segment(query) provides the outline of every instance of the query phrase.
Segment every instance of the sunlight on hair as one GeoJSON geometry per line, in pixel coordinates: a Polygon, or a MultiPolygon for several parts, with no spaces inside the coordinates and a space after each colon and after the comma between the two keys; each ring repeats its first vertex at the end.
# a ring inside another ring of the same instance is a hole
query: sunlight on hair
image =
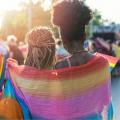
{"type": "Polygon", "coordinates": [[[42,6],[44,10],[45,11],[50,10],[52,2],[50,1],[52,0],[44,0],[42,4],[42,6]]]}

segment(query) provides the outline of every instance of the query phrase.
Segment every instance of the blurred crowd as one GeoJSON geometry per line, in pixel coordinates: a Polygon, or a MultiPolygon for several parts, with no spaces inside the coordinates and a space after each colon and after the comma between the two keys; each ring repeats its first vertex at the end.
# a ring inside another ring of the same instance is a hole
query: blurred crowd
{"type": "MultiPolygon", "coordinates": [[[[20,65],[24,64],[24,62],[27,56],[28,50],[28,44],[23,41],[22,43],[22,41],[18,42],[17,37],[14,35],[10,35],[5,39],[7,40],[0,40],[0,52],[5,55],[6,58],[12,58],[19,62],[17,63],[20,65]]],[[[89,39],[86,39],[84,42],[84,49],[88,51],[93,54],[97,52],[108,55],[113,56],[119,58],[120,58],[120,40],[117,40],[113,42],[110,41],[112,40],[104,40],[103,38],[95,37],[97,38],[93,37],[89,39]]],[[[55,40],[56,48],[55,54],[56,56],[56,60],[58,60],[58,61],[70,55],[66,49],[65,49],[63,45],[62,40],[58,39],[55,40]]]]}
{"type": "Polygon", "coordinates": [[[115,42],[111,42],[111,40],[105,40],[101,38],[97,37],[98,38],[92,38],[88,40],[85,41],[84,45],[85,49],[93,53],[97,52],[112,56],[114,56],[120,58],[120,40],[116,40],[115,42]]]}
{"type": "MultiPolygon", "coordinates": [[[[10,35],[5,39],[7,40],[0,40],[0,53],[5,54],[3,55],[7,58],[10,58],[15,59],[18,63],[20,65],[24,64],[24,62],[27,56],[28,50],[28,44],[23,41],[22,43],[22,41],[18,42],[17,37],[14,35],[10,35]]],[[[69,54],[65,49],[61,40],[60,39],[56,39],[55,42],[56,46],[56,50],[55,52],[57,61],[58,60],[60,60],[70,55],[69,54]]]]}
{"type": "MultiPolygon", "coordinates": [[[[93,38],[86,40],[84,44],[84,48],[92,53],[98,52],[104,54],[116,57],[120,59],[120,40],[116,40],[113,42],[110,41],[112,40],[105,40],[102,38],[98,38],[100,37],[94,38],[93,36],[93,38]]],[[[120,61],[119,61],[116,66],[112,73],[113,76],[117,76],[120,75],[120,61]]]]}
{"type": "MultiPolygon", "coordinates": [[[[14,59],[18,61],[19,64],[23,64],[24,63],[24,59],[26,58],[28,47],[27,43],[23,42],[18,42],[17,37],[13,35],[9,35],[7,38],[7,40],[0,40],[0,52],[4,53],[6,56],[6,57],[10,56],[9,57],[14,59]]],[[[105,40],[101,38],[98,37],[96,38],[93,37],[93,38],[85,40],[84,45],[84,49],[90,52],[90,53],[94,53],[97,52],[112,56],[114,56],[118,58],[120,58],[120,40],[116,40],[115,42],[111,42],[111,40],[105,40]]],[[[61,57],[65,57],[69,55],[69,54],[66,49],[65,49],[63,45],[62,40],[58,39],[55,40],[56,48],[56,55],[61,58],[59,58],[57,59],[61,59],[63,58],[61,57]]]]}

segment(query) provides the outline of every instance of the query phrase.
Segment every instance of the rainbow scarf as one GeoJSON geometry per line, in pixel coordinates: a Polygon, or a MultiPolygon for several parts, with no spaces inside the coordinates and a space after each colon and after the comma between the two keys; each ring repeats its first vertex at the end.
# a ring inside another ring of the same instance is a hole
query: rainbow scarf
{"type": "Polygon", "coordinates": [[[105,58],[105,60],[106,58],[109,64],[110,73],[112,70],[113,70],[119,60],[120,59],[112,56],[111,56],[99,53],[95,53],[96,56],[100,56],[105,58]]]}
{"type": "MultiPolygon", "coordinates": [[[[19,66],[13,61],[9,60],[8,64],[7,75],[7,82],[5,88],[5,94],[3,94],[7,97],[11,97],[10,96],[16,99],[20,104],[22,108],[24,114],[24,118],[27,119],[29,118],[47,120],[45,119],[59,120],[82,119],[86,118],[86,120],[90,119],[95,118],[95,120],[100,120],[100,118],[102,118],[101,114],[106,108],[107,110],[111,101],[111,94],[110,89],[111,91],[110,79],[109,66],[108,62],[104,58],[97,56],[96,56],[91,60],[87,63],[87,64],[76,67],[66,68],[58,70],[38,70],[34,68],[26,66],[19,66]]],[[[106,112],[105,116],[108,117],[107,114],[106,112]]]]}
{"type": "Polygon", "coordinates": [[[1,92],[4,80],[5,71],[6,65],[5,58],[1,53],[0,56],[0,90],[1,92]]]}

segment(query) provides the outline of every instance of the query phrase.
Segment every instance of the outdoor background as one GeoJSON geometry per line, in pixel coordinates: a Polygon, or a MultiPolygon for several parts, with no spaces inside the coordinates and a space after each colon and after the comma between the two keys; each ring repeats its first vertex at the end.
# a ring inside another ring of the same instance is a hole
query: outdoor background
{"type": "MultiPolygon", "coordinates": [[[[0,0],[0,40],[6,40],[7,36],[13,34],[11,35],[15,35],[18,39],[18,42],[22,41],[23,43],[26,34],[29,30],[35,26],[47,26],[52,28],[56,37],[59,37],[58,31],[56,27],[52,25],[51,21],[51,17],[52,5],[58,0],[0,0]]],[[[93,13],[93,18],[90,22],[90,23],[86,28],[87,39],[91,38],[92,37],[95,30],[99,31],[98,33],[102,31],[102,33],[106,33],[112,31],[112,33],[116,32],[119,37],[116,40],[120,41],[120,13],[119,15],[120,7],[120,0],[82,0],[92,9],[93,13]],[[99,29],[94,29],[97,28],[99,29]]],[[[120,75],[118,77],[112,78],[112,100],[114,112],[114,119],[116,120],[120,120],[120,92],[119,94],[120,88],[120,75]]],[[[113,37],[113,43],[115,43],[115,39],[113,37]]],[[[119,52],[120,50],[120,46],[118,46],[119,52]]],[[[118,66],[119,68],[120,69],[120,66],[118,66]]],[[[119,71],[120,74],[120,70],[119,71]]]]}
{"type": "MultiPolygon", "coordinates": [[[[5,40],[8,35],[12,34],[16,35],[19,41],[24,41],[24,38],[27,31],[33,27],[39,25],[43,25],[51,27],[54,31],[56,37],[58,37],[58,34],[57,29],[52,27],[51,20],[51,9],[54,2],[58,0],[5,0],[1,0],[0,3],[0,38],[5,40]]],[[[86,30],[87,34],[88,37],[93,35],[92,34],[94,26],[102,25],[107,24],[118,24],[120,19],[120,15],[118,13],[119,9],[119,0],[84,0],[89,7],[93,10],[93,18],[88,26],[86,30]]]]}

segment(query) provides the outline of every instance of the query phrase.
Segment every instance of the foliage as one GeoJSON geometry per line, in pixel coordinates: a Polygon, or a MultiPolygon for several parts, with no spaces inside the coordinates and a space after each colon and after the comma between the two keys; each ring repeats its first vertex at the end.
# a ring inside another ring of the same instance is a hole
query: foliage
{"type": "MultiPolygon", "coordinates": [[[[53,28],[51,22],[50,11],[44,11],[42,7],[41,8],[41,3],[45,0],[39,0],[35,3],[32,2],[32,0],[30,4],[23,2],[21,5],[21,10],[17,11],[8,11],[5,16],[3,22],[0,33],[1,34],[3,39],[6,39],[7,36],[11,34],[12,34],[16,35],[19,41],[24,41],[25,35],[28,30],[29,22],[29,11],[31,8],[32,14],[31,19],[31,27],[42,25],[40,26],[48,26],[52,28],[55,33],[56,38],[57,37],[59,36],[57,28],[53,28]]],[[[104,22],[99,11],[97,10],[96,9],[93,13],[93,18],[91,22],[87,27],[87,34],[89,37],[90,33],[91,35],[92,27],[96,25],[100,25],[104,22]]],[[[58,0],[52,0],[52,3],[56,2],[58,0]]]]}
{"type": "Polygon", "coordinates": [[[51,24],[50,19],[51,14],[50,16],[50,11],[44,11],[42,7],[41,6],[40,2],[38,1],[38,2],[33,4],[32,2],[31,6],[28,5],[30,4],[23,3],[21,6],[22,6],[22,9],[19,11],[8,11],[5,16],[3,22],[0,33],[1,33],[3,39],[6,39],[7,36],[11,34],[12,34],[16,35],[19,41],[23,41],[26,33],[28,30],[28,20],[29,8],[30,6],[31,7],[32,15],[32,21],[31,19],[32,23],[31,22],[32,26],[32,27],[37,26],[49,26],[50,28],[51,24]]]}
{"type": "Polygon", "coordinates": [[[96,9],[93,11],[93,17],[91,21],[90,20],[90,24],[86,27],[86,32],[88,37],[92,37],[92,33],[95,25],[96,26],[103,25],[105,21],[103,19],[100,12],[96,9]]]}
{"type": "Polygon", "coordinates": [[[103,24],[103,20],[100,12],[96,9],[93,11],[93,17],[92,24],[95,26],[102,25],[103,24]]]}
{"type": "Polygon", "coordinates": [[[27,29],[27,25],[26,27],[27,21],[26,22],[27,17],[26,14],[22,11],[17,12],[19,11],[9,11],[11,12],[7,12],[4,18],[3,23],[1,29],[1,34],[4,40],[5,39],[6,39],[7,36],[11,34],[13,34],[17,36],[19,40],[25,39],[23,38],[25,33],[26,33],[27,29]]]}

